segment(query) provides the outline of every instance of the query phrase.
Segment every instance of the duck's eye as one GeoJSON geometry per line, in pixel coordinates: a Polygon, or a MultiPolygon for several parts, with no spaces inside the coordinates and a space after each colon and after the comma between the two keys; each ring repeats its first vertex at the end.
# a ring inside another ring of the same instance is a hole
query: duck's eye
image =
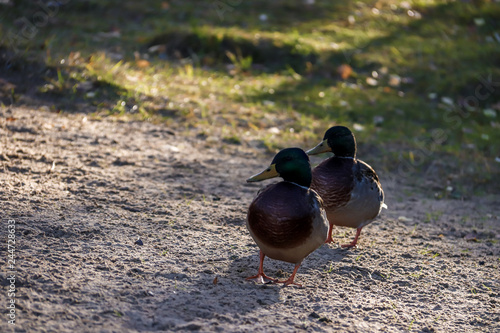
{"type": "Polygon", "coordinates": [[[271,168],[269,168],[265,171],[270,172],[271,170],[271,168]]]}

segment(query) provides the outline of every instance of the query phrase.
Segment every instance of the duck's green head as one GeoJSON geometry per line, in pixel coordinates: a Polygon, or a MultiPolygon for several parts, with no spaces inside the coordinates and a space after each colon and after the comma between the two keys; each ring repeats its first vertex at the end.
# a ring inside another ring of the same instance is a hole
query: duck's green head
{"type": "Polygon", "coordinates": [[[344,126],[334,126],[326,131],[322,142],[321,142],[315,147],[307,151],[307,155],[314,155],[327,152],[333,152],[335,156],[342,157],[355,157],[356,153],[356,143],[354,135],[350,130],[350,129],[344,126]]]}
{"type": "Polygon", "coordinates": [[[255,182],[275,177],[280,177],[287,181],[295,183],[302,186],[309,187],[311,183],[312,177],[311,168],[309,158],[303,150],[299,148],[287,148],[282,150],[277,154],[275,156],[269,167],[265,170],[247,179],[247,182],[255,182]]]}

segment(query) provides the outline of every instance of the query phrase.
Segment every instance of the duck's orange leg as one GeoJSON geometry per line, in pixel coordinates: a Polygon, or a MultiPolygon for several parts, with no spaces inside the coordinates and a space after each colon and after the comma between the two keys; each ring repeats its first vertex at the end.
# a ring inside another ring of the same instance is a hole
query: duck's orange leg
{"type": "Polygon", "coordinates": [[[265,255],[261,250],[260,252],[260,261],[259,265],[258,274],[254,276],[248,277],[247,276],[246,280],[257,279],[257,281],[261,283],[265,283],[265,279],[275,282],[278,280],[276,279],[271,278],[264,274],[263,268],[263,264],[265,256],[265,255]]]}
{"type": "Polygon", "coordinates": [[[275,283],[284,283],[285,286],[287,286],[292,284],[297,286],[302,287],[302,285],[294,282],[294,279],[297,272],[301,264],[301,262],[300,262],[296,264],[294,270],[292,274],[287,280],[282,281],[278,281],[275,283]]]}
{"type": "Polygon", "coordinates": [[[353,241],[349,244],[340,245],[342,246],[340,247],[346,248],[350,248],[356,246],[358,238],[359,238],[362,228],[363,227],[358,227],[357,230],[356,235],[353,241]]]}
{"type": "Polygon", "coordinates": [[[333,229],[333,224],[331,223],[330,222],[328,232],[328,236],[325,242],[326,243],[332,243],[333,241],[332,235],[333,229]]]}

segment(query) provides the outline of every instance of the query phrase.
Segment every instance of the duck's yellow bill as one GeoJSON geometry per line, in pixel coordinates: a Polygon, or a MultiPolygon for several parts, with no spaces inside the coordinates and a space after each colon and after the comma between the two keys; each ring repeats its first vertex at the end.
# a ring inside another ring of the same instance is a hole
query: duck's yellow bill
{"type": "Polygon", "coordinates": [[[314,155],[329,152],[331,152],[331,148],[329,146],[327,142],[327,139],[325,139],[325,140],[321,142],[315,147],[305,152],[309,155],[314,155]]]}
{"type": "Polygon", "coordinates": [[[279,174],[276,170],[275,164],[272,164],[265,170],[255,175],[254,175],[246,180],[248,182],[255,182],[263,180],[272,178],[280,176],[279,175],[279,174]]]}

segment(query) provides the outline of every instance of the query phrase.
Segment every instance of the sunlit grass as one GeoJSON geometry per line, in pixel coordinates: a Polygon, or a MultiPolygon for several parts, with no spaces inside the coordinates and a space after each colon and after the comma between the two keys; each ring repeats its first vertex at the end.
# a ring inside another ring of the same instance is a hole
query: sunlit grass
{"type": "MultiPolygon", "coordinates": [[[[4,37],[0,44],[9,50],[17,48],[13,61],[36,61],[52,69],[42,76],[46,83],[37,89],[39,94],[54,96],[66,102],[49,107],[53,109],[65,108],[80,100],[92,105],[95,117],[114,116],[160,122],[192,131],[212,144],[264,147],[272,151],[291,145],[308,147],[316,143],[331,124],[340,123],[354,128],[361,150],[368,160],[374,160],[379,169],[412,179],[423,173],[442,183],[443,188],[453,183],[454,191],[443,196],[461,197],[467,192],[494,186],[491,181],[498,172],[499,163],[495,161],[500,150],[500,65],[500,6],[493,1],[465,2],[437,0],[429,1],[380,1],[334,2],[317,0],[314,4],[283,1],[244,1],[218,12],[211,1],[150,1],[143,3],[108,1],[73,2],[61,7],[51,23],[39,28],[34,38],[20,41],[15,45],[4,37]],[[485,87],[487,79],[495,83],[485,87]]],[[[28,17],[38,10],[31,3],[20,1],[0,24],[2,37],[19,30],[12,18],[28,17]]]]}

